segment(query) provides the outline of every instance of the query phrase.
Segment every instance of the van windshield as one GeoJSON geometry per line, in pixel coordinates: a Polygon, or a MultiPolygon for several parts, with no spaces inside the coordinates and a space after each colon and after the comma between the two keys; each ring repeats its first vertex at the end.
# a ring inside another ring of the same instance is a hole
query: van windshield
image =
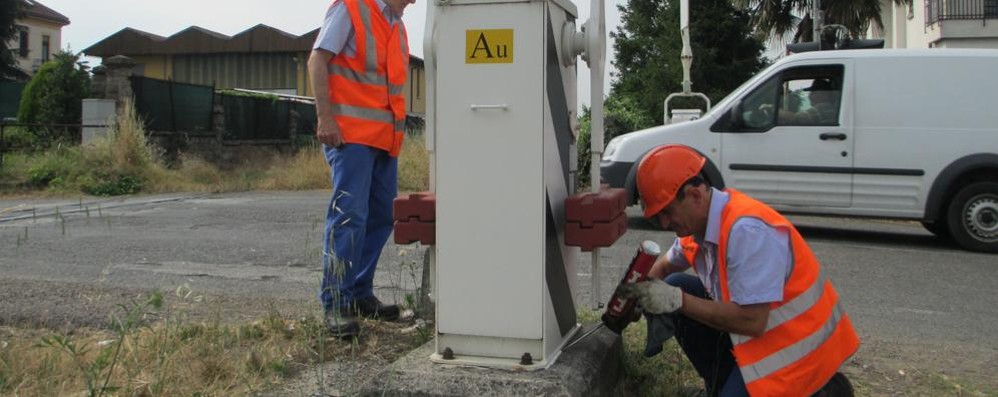
{"type": "Polygon", "coordinates": [[[734,98],[744,90],[748,86],[753,84],[763,76],[767,75],[770,70],[774,68],[777,65],[775,64],[761,71],[743,83],[738,87],[730,92],[727,96],[711,108],[711,110],[705,115],[712,115],[720,109],[726,108],[734,98]]]}

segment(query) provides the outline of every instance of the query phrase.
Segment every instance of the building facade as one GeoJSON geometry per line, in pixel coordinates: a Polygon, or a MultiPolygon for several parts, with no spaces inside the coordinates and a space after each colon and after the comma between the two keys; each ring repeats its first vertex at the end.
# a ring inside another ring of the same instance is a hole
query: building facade
{"type": "Polygon", "coordinates": [[[897,5],[893,0],[882,0],[881,5],[884,27],[882,31],[872,30],[871,37],[885,38],[885,48],[998,48],[998,0],[912,0],[912,6],[897,5]]]}
{"type": "MultiPolygon", "coordinates": [[[[153,78],[189,83],[214,86],[218,89],[246,89],[291,95],[312,96],[306,64],[319,29],[300,36],[295,35],[261,24],[232,36],[193,26],[168,37],[164,37],[131,28],[126,28],[83,50],[86,55],[103,58],[119,55],[127,56],[138,63],[135,74],[153,78]]],[[[410,71],[406,89],[407,109],[410,115],[421,117],[425,114],[425,80],[423,59],[410,55],[410,71]]]]}
{"type": "Polygon", "coordinates": [[[34,0],[22,0],[24,16],[16,21],[19,32],[8,46],[13,52],[19,68],[28,77],[33,76],[43,64],[49,60],[54,53],[58,52],[61,47],[61,28],[70,24],[70,20],[65,16],[53,10],[34,0]]]}

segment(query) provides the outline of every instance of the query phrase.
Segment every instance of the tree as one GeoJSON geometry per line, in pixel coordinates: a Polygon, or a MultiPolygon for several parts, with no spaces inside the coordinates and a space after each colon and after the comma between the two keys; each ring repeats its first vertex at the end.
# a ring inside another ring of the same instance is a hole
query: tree
{"type": "MultiPolygon", "coordinates": [[[[681,91],[682,71],[680,56],[682,45],[679,25],[680,17],[679,0],[629,0],[626,7],[618,6],[622,16],[622,25],[614,32],[616,56],[613,63],[618,72],[609,99],[624,105],[634,104],[649,121],[656,122],[663,120],[663,101],[670,93],[681,91]]],[[[691,74],[692,90],[704,93],[715,103],[767,65],[762,55],[764,48],[761,41],[752,35],[747,14],[735,8],[726,0],[691,0],[689,13],[690,17],[691,42],[694,58],[691,74]]],[[[692,102],[674,101],[676,105],[702,106],[702,101],[692,102]]],[[[652,125],[636,126],[645,129],[652,125]]]]}
{"type": "MultiPolygon", "coordinates": [[[[814,0],[780,0],[776,1],[758,0],[734,0],[737,6],[747,10],[752,16],[752,25],[759,32],[771,38],[776,38],[781,41],[806,42],[812,41],[813,33],[812,15],[814,0]]],[[[846,27],[851,37],[862,37],[871,24],[883,28],[880,0],[819,0],[823,18],[823,26],[840,25],[846,27]]],[[[911,6],[912,0],[892,0],[895,4],[911,6]]]]}
{"type": "MultiPolygon", "coordinates": [[[[43,123],[76,124],[81,121],[81,101],[89,95],[90,81],[89,74],[77,64],[79,57],[69,52],[59,52],[54,55],[52,60],[43,64],[39,70],[27,85],[23,92],[18,114],[18,121],[24,123],[43,123]]],[[[40,136],[45,140],[51,136],[40,136]]]]}
{"type": "Polygon", "coordinates": [[[0,0],[0,46],[0,80],[12,80],[25,74],[19,70],[12,50],[8,47],[11,43],[15,42],[18,37],[20,30],[15,21],[23,16],[23,9],[24,5],[23,0],[0,0]]]}

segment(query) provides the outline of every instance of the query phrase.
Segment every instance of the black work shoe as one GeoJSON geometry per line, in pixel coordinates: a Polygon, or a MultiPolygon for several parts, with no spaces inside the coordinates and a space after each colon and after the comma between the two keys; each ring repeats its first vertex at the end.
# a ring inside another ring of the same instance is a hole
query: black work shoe
{"type": "Polygon", "coordinates": [[[385,321],[392,321],[397,320],[400,316],[400,311],[398,305],[386,305],[381,302],[376,297],[372,296],[373,297],[363,298],[355,301],[349,306],[339,311],[345,316],[358,316],[385,321]]]}
{"type": "Polygon", "coordinates": [[[339,310],[326,310],[324,317],[324,322],[327,329],[333,336],[340,338],[345,338],[358,336],[360,332],[360,326],[354,317],[341,314],[339,310]]]}

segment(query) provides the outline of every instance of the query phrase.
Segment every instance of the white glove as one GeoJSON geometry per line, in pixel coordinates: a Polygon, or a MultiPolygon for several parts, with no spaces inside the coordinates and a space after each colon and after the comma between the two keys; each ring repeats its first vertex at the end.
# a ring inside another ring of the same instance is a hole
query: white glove
{"type": "Polygon", "coordinates": [[[670,285],[659,279],[646,281],[630,284],[623,284],[618,287],[618,293],[628,298],[636,298],[643,311],[654,314],[672,313],[678,310],[682,307],[683,299],[683,293],[680,288],[670,285]]]}

